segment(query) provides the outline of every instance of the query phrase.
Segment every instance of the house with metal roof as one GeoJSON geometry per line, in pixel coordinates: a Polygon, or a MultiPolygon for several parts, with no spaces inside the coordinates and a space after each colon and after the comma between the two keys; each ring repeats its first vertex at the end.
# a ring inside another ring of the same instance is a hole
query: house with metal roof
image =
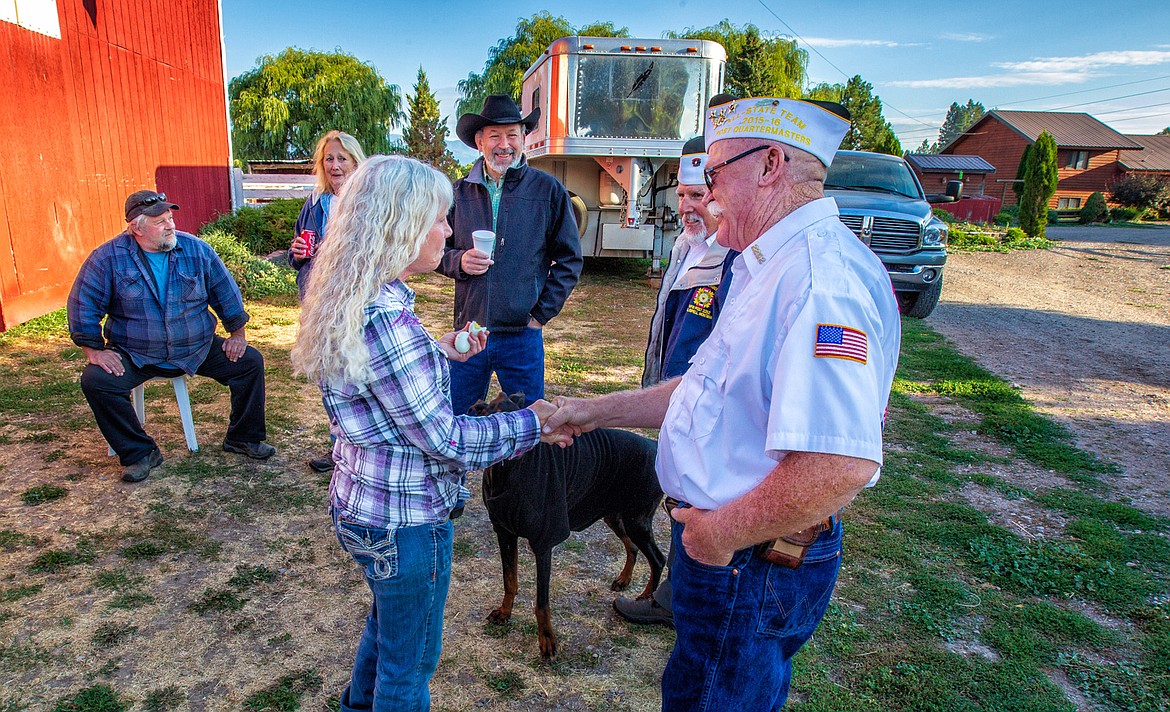
{"type": "Polygon", "coordinates": [[[1126,135],[1126,137],[1138,143],[1144,148],[1140,151],[1132,150],[1120,150],[1119,163],[1121,171],[1157,175],[1170,179],[1170,135],[1161,134],[1159,135],[1126,135]]]}
{"type": "Polygon", "coordinates": [[[991,110],[959,137],[942,149],[941,155],[976,155],[998,168],[998,176],[995,181],[1005,205],[1017,203],[1015,192],[1010,190],[1025,149],[1045,131],[1052,135],[1057,145],[1058,171],[1057,191],[1050,202],[1050,207],[1059,210],[1078,210],[1093,192],[1107,192],[1121,170],[1120,155],[1122,151],[1138,152],[1144,150],[1142,144],[1118,132],[1089,114],[1081,113],[991,110]]]}
{"type": "Polygon", "coordinates": [[[964,181],[964,195],[982,195],[988,192],[987,177],[997,172],[997,168],[978,155],[960,155],[917,153],[907,153],[904,157],[916,174],[926,193],[945,193],[947,181],[954,180],[964,181]]]}

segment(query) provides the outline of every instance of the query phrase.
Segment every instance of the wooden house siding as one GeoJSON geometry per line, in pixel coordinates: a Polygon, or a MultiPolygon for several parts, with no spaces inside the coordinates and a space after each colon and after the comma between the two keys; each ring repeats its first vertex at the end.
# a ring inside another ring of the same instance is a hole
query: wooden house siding
{"type": "Polygon", "coordinates": [[[988,179],[984,193],[1002,199],[1004,205],[1014,205],[1017,201],[1011,183],[998,181],[1014,179],[1022,155],[1029,142],[1026,138],[1001,122],[994,120],[987,120],[975,131],[964,135],[949,144],[944,152],[950,154],[978,155],[997,169],[996,174],[988,179]]]}
{"type": "Polygon", "coordinates": [[[0,90],[6,98],[6,120],[0,130],[0,146],[11,159],[0,165],[0,247],[6,254],[0,261],[0,330],[63,306],[77,269],[92,249],[124,229],[123,208],[126,195],[141,188],[159,189],[182,207],[175,215],[178,229],[193,231],[216,214],[230,210],[230,156],[219,11],[217,0],[174,0],[170,2],[58,0],[59,40],[0,20],[0,62],[9,69],[0,74],[0,90]]]}

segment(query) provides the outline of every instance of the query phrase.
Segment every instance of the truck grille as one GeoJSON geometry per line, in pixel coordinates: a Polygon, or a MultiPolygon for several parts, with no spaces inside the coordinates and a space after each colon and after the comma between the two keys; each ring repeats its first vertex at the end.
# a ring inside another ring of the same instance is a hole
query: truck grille
{"type": "MultiPolygon", "coordinates": [[[[919,248],[920,232],[919,224],[913,221],[894,218],[872,217],[872,231],[868,241],[869,246],[876,252],[904,252],[919,248]]],[[[843,223],[860,238],[866,241],[862,234],[863,223],[866,216],[860,215],[843,215],[839,216],[843,223]]]]}

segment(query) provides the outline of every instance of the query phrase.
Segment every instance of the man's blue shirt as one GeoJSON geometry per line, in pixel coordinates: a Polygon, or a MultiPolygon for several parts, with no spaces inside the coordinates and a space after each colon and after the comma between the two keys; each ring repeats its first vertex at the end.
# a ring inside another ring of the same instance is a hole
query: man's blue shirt
{"type": "Polygon", "coordinates": [[[95,249],[83,264],[71,289],[67,308],[71,339],[78,345],[98,349],[116,347],[128,355],[136,366],[171,364],[192,375],[207,356],[216,327],[216,319],[208,309],[214,310],[228,332],[238,330],[249,321],[239,289],[220,258],[208,244],[188,233],[176,232],[177,246],[167,254],[166,293],[162,295],[132,235],[124,232],[95,249]]]}

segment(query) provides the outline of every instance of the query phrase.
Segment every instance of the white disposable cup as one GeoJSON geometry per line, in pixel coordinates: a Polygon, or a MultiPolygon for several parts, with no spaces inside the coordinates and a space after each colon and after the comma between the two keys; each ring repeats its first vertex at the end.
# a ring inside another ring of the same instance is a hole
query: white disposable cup
{"type": "Polygon", "coordinates": [[[474,248],[487,254],[489,258],[493,257],[496,238],[495,232],[488,230],[474,230],[472,234],[474,248]]]}

